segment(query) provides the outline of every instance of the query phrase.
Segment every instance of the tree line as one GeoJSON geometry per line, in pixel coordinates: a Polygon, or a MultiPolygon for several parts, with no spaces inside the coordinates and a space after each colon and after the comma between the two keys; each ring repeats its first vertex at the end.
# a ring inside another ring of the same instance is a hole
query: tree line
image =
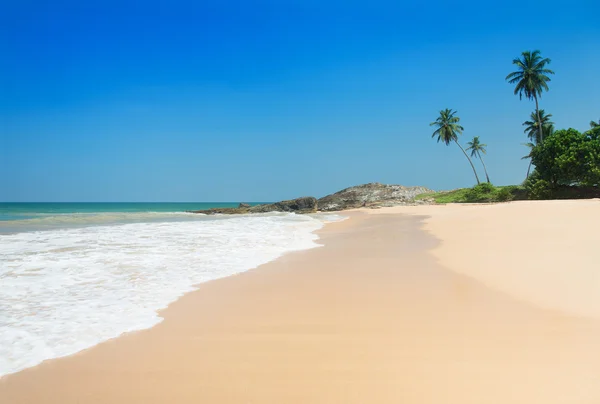
{"type": "MultiPolygon", "coordinates": [[[[530,160],[524,184],[534,198],[551,197],[553,190],[563,186],[596,187],[600,186],[600,122],[591,121],[589,130],[582,134],[574,129],[555,130],[551,115],[539,106],[542,93],[549,90],[550,76],[555,74],[548,67],[552,60],[542,57],[539,50],[521,52],[521,56],[511,61],[517,69],[508,74],[505,79],[509,84],[514,84],[514,94],[535,102],[535,109],[523,124],[525,133],[529,141],[523,144],[529,148],[529,153],[521,159],[530,160]],[[536,168],[531,172],[532,165],[536,168]]],[[[477,184],[482,184],[471,158],[479,158],[483,167],[487,183],[491,186],[490,179],[482,155],[486,154],[486,144],[482,143],[479,136],[473,137],[466,150],[458,141],[464,130],[456,111],[447,108],[440,111],[436,120],[429,125],[435,127],[432,137],[447,145],[456,144],[467,159],[473,171],[477,184]]]]}

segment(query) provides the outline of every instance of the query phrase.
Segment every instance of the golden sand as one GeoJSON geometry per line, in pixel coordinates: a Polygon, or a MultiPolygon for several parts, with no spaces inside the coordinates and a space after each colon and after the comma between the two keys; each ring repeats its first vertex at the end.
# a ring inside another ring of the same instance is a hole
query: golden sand
{"type": "Polygon", "coordinates": [[[327,225],[320,233],[323,247],[287,255],[256,270],[204,284],[163,311],[164,322],[149,330],[128,334],[69,357],[48,361],[38,366],[0,379],[0,404],[139,403],[332,403],[507,404],[600,403],[600,319],[596,317],[599,291],[594,270],[600,261],[596,222],[600,214],[598,201],[481,206],[407,207],[350,213],[351,220],[327,225]],[[531,254],[546,253],[532,264],[531,254]]]}

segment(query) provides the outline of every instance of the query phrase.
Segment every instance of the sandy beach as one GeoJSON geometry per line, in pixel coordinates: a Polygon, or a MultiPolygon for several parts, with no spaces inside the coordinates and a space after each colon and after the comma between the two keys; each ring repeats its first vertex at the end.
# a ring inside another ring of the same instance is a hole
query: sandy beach
{"type": "Polygon", "coordinates": [[[87,403],[371,403],[470,404],[541,403],[598,404],[600,400],[600,253],[597,230],[600,226],[600,200],[523,202],[492,205],[458,205],[402,207],[347,212],[349,220],[329,224],[318,232],[322,247],[289,254],[249,272],[203,284],[161,312],[165,321],[151,329],[128,334],[69,357],[47,361],[40,365],[0,379],[0,404],[87,403]]]}

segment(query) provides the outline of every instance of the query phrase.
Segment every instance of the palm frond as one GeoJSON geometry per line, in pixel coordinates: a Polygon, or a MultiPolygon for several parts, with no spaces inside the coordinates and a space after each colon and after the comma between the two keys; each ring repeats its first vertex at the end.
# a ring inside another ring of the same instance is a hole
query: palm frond
{"type": "Polygon", "coordinates": [[[435,121],[430,124],[430,125],[438,128],[433,132],[432,137],[437,137],[437,142],[443,142],[447,145],[458,139],[458,135],[462,134],[464,128],[459,124],[460,120],[459,116],[455,116],[456,112],[451,109],[446,108],[446,109],[439,111],[439,115],[435,121]]]}
{"type": "Polygon", "coordinates": [[[477,158],[479,157],[478,153],[481,153],[486,154],[486,147],[487,145],[480,142],[479,137],[480,136],[475,136],[471,141],[467,142],[468,146],[466,150],[470,150],[471,152],[471,157],[477,158]]]}
{"type": "Polygon", "coordinates": [[[551,70],[546,68],[546,65],[550,64],[551,60],[547,58],[542,58],[539,50],[521,52],[521,58],[513,59],[513,65],[517,66],[518,70],[510,73],[506,76],[506,80],[511,84],[516,84],[514,91],[515,95],[519,94],[520,100],[524,95],[528,100],[537,97],[541,97],[542,92],[550,90],[547,83],[552,80],[547,76],[555,73],[551,70]]]}

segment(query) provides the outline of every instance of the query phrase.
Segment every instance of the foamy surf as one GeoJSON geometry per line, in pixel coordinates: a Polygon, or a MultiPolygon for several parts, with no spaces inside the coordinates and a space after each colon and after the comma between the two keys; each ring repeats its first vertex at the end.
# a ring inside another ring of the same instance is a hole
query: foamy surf
{"type": "Polygon", "coordinates": [[[38,364],[45,360],[69,355],[130,331],[149,328],[162,321],[157,312],[200,283],[240,273],[275,259],[285,253],[317,247],[315,231],[323,226],[324,221],[341,220],[340,216],[305,216],[290,214],[268,214],[252,216],[188,218],[184,221],[175,215],[167,221],[102,225],[91,225],[49,230],[0,234],[0,377],[38,364]]]}

